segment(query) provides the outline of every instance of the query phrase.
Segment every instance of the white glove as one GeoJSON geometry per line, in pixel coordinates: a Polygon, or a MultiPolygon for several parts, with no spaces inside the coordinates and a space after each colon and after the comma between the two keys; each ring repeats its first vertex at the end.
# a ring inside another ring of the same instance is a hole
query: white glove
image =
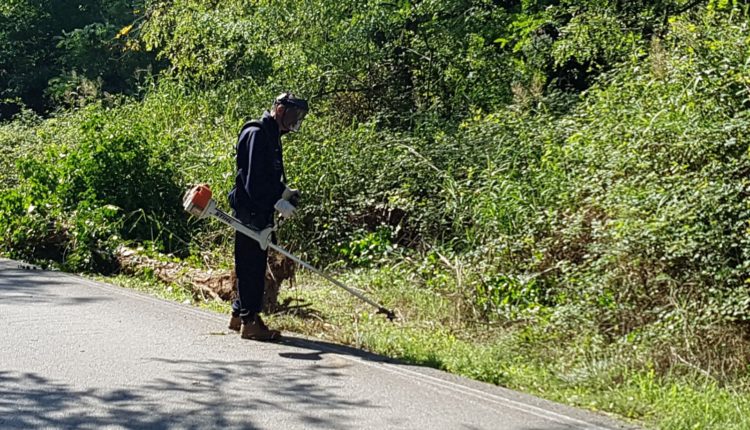
{"type": "Polygon", "coordinates": [[[292,217],[296,209],[294,205],[292,205],[289,201],[284,199],[279,199],[273,207],[282,215],[283,218],[287,219],[292,217]]]}
{"type": "Polygon", "coordinates": [[[259,238],[259,243],[260,247],[262,250],[266,250],[271,239],[272,232],[276,229],[273,227],[268,227],[258,232],[259,238]]]}
{"type": "Polygon", "coordinates": [[[288,201],[294,197],[300,198],[300,194],[299,190],[290,188],[287,186],[283,192],[281,198],[288,201]]]}

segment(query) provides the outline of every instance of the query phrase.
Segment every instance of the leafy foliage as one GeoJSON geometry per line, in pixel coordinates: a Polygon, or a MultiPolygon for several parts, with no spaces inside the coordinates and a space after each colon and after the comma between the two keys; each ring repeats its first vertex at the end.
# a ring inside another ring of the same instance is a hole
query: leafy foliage
{"type": "MultiPolygon", "coordinates": [[[[94,108],[75,132],[75,143],[66,140],[46,141],[40,155],[24,157],[18,161],[19,185],[3,196],[0,207],[4,215],[0,224],[4,245],[13,251],[12,255],[29,259],[44,258],[61,261],[67,267],[74,270],[90,269],[113,270],[112,253],[119,240],[135,238],[154,242],[157,248],[171,249],[178,236],[184,232],[186,217],[182,212],[179,200],[181,189],[174,165],[145,140],[140,129],[127,127],[94,108]]],[[[53,134],[45,137],[54,139],[53,134]]]]}
{"type": "MultiPolygon", "coordinates": [[[[213,251],[212,264],[227,264],[229,230],[214,223],[189,224],[177,201],[186,184],[210,182],[220,204],[232,184],[233,148],[240,125],[249,117],[258,116],[279,91],[290,89],[311,99],[313,108],[300,133],[283,138],[288,177],[304,193],[298,218],[282,227],[282,241],[314,262],[377,272],[366,286],[399,301],[393,284],[410,284],[409,299],[439,298],[439,323],[512,327],[520,341],[545,352],[571,384],[600,379],[625,390],[663,378],[703,374],[717,387],[747,374],[750,267],[748,108],[750,97],[747,3],[738,1],[490,1],[486,0],[374,2],[239,0],[149,1],[134,21],[129,7],[124,21],[93,19],[65,29],[52,62],[66,73],[45,76],[48,94],[89,93],[86,82],[113,80],[112,46],[145,49],[169,66],[138,100],[120,96],[78,103],[59,96],[55,102],[77,107],[44,119],[27,112],[0,128],[0,145],[18,160],[0,160],[0,251],[23,258],[49,259],[77,270],[109,269],[114,246],[127,240],[197,260],[213,251]],[[543,343],[565,346],[548,351],[543,343]]],[[[414,347],[420,336],[378,349],[502,383],[513,369],[477,368],[469,355],[451,365],[442,353],[457,344],[447,331],[426,350],[414,347]]],[[[10,17],[52,26],[35,3],[13,2],[1,9],[7,27],[10,17]]],[[[18,79],[2,86],[6,96],[20,95],[27,75],[14,69],[0,76],[18,79]]],[[[0,48],[20,56],[20,45],[0,43],[0,48]]]]}
{"type": "Polygon", "coordinates": [[[150,66],[153,60],[149,54],[138,51],[137,46],[123,29],[137,19],[143,10],[144,2],[140,0],[95,0],[68,2],[49,0],[12,0],[0,5],[0,120],[9,118],[18,112],[22,106],[28,106],[39,112],[44,112],[73,98],[100,96],[105,92],[133,92],[138,78],[138,70],[150,66]],[[85,86],[88,94],[80,94],[85,86]]]}

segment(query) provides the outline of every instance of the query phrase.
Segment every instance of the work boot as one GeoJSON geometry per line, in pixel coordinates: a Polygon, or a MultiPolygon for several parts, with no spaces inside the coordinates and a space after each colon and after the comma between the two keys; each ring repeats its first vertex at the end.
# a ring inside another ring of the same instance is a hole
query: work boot
{"type": "Polygon", "coordinates": [[[279,339],[281,335],[280,331],[269,329],[257,313],[253,320],[250,322],[243,321],[240,334],[243,339],[249,339],[261,341],[271,341],[279,339]]]}
{"type": "Polygon", "coordinates": [[[229,329],[235,331],[240,331],[242,322],[241,318],[238,316],[232,315],[228,326],[229,329]]]}

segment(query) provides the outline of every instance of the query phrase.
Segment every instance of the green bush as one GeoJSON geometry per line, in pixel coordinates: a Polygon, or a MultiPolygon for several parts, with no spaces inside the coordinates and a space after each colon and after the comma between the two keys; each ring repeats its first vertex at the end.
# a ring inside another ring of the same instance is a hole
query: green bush
{"type": "MultiPolygon", "coordinates": [[[[571,196],[565,204],[572,210],[556,213],[555,234],[542,239],[542,246],[553,253],[546,259],[561,269],[549,273],[566,297],[599,324],[602,332],[614,339],[655,324],[664,329],[677,329],[670,319],[689,320],[693,331],[712,335],[699,337],[703,347],[692,346],[691,341],[670,340],[663,347],[712,367],[717,365],[709,351],[717,348],[717,326],[732,332],[731,322],[745,322],[750,316],[747,297],[750,250],[747,171],[750,167],[748,156],[748,91],[743,82],[748,73],[747,23],[744,16],[734,19],[708,14],[703,22],[674,20],[669,38],[654,40],[647,68],[640,62],[625,64],[592,91],[574,115],[575,129],[566,139],[556,162],[572,174],[571,196]]],[[[723,369],[745,370],[737,354],[717,358],[723,369]]],[[[674,363],[673,353],[665,353],[667,363],[674,363]]]]}
{"type": "Polygon", "coordinates": [[[0,121],[6,121],[27,106],[39,113],[48,113],[59,107],[75,106],[80,98],[102,98],[111,93],[135,94],[142,77],[159,68],[151,54],[139,49],[137,40],[129,32],[134,22],[142,18],[146,1],[140,0],[83,0],[76,2],[61,2],[52,0],[17,0],[0,4],[0,121]]]}
{"type": "MultiPolygon", "coordinates": [[[[172,251],[184,245],[178,242],[185,231],[187,217],[180,206],[181,180],[170,154],[150,144],[136,124],[123,122],[112,115],[122,113],[93,106],[78,115],[72,115],[67,119],[83,119],[71,137],[62,132],[38,147],[39,153],[27,153],[17,161],[18,184],[7,191],[0,203],[0,209],[3,213],[2,226],[5,233],[3,247],[22,258],[54,260],[73,270],[91,269],[108,270],[113,269],[112,252],[118,239],[148,241],[161,250],[172,251]]],[[[59,120],[46,124],[52,128],[63,125],[59,120]]]]}

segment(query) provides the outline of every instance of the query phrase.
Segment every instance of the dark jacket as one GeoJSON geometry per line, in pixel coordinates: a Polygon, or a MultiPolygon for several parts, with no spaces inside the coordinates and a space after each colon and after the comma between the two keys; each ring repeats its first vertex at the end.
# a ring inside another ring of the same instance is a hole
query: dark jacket
{"type": "Polygon", "coordinates": [[[245,222],[250,222],[250,218],[261,221],[251,222],[261,229],[266,226],[257,224],[269,222],[272,218],[275,203],[280,199],[285,187],[285,177],[279,128],[275,121],[267,111],[260,120],[247,122],[240,131],[236,151],[236,169],[235,186],[229,194],[230,204],[239,218],[245,222]]]}

